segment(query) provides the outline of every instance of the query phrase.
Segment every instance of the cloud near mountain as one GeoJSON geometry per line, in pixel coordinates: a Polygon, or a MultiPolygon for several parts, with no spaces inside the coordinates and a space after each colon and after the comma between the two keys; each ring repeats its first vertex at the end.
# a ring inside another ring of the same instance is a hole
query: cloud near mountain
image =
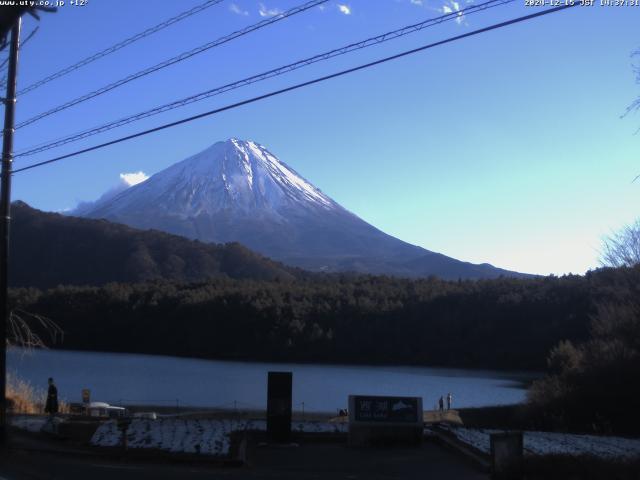
{"type": "Polygon", "coordinates": [[[98,199],[94,201],[79,202],[77,206],[70,211],[76,215],[82,215],[87,212],[100,205],[107,202],[130,187],[138,184],[148,179],[148,175],[141,171],[136,172],[126,173],[120,173],[119,177],[120,179],[118,183],[103,194],[98,199]]]}

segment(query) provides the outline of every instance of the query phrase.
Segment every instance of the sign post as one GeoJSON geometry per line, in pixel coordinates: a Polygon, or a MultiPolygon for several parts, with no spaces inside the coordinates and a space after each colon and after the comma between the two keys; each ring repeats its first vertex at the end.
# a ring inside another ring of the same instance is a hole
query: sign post
{"type": "Polygon", "coordinates": [[[423,421],[422,398],[418,397],[399,397],[351,395],[349,399],[349,446],[366,446],[382,444],[411,444],[416,445],[421,443],[423,435],[423,421]]]}

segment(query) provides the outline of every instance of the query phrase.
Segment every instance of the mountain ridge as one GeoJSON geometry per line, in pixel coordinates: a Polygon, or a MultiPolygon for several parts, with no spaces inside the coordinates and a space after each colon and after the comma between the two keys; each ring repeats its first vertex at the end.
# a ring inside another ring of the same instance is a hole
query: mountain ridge
{"type": "Polygon", "coordinates": [[[20,201],[12,203],[11,258],[9,285],[13,287],[29,287],[48,288],[60,285],[103,285],[111,282],[134,283],[160,280],[190,282],[223,277],[238,279],[290,281],[306,273],[278,263],[251,251],[238,243],[219,245],[209,244],[154,230],[142,231],[128,226],[97,219],[89,219],[39,211],[20,201]]]}
{"type": "Polygon", "coordinates": [[[471,278],[494,278],[502,275],[520,277],[528,275],[497,268],[491,265],[465,262],[413,245],[388,235],[344,208],[258,143],[234,138],[215,144],[196,154],[172,165],[138,184],[78,214],[91,218],[101,218],[143,229],[155,229],[207,242],[222,243],[236,241],[261,254],[286,264],[314,271],[336,272],[345,271],[413,277],[436,275],[445,279],[471,278]]]}

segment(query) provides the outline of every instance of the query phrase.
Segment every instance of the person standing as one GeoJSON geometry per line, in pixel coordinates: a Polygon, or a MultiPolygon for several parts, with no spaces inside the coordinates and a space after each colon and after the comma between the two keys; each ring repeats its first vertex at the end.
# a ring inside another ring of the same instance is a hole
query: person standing
{"type": "Polygon", "coordinates": [[[439,410],[442,411],[444,410],[444,399],[442,395],[439,399],[439,410]]]}
{"type": "Polygon", "coordinates": [[[55,386],[53,378],[50,377],[48,380],[48,390],[46,403],[45,408],[45,412],[52,416],[58,413],[59,406],[58,403],[58,396],[57,387],[55,386]]]}
{"type": "Polygon", "coordinates": [[[452,394],[449,392],[447,396],[447,410],[451,410],[452,400],[452,394]]]}

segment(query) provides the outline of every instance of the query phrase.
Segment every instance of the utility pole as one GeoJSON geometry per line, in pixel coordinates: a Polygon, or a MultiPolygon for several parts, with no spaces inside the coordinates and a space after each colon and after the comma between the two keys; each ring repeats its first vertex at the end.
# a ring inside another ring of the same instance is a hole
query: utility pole
{"type": "Polygon", "coordinates": [[[6,362],[7,329],[10,315],[8,301],[8,268],[9,252],[11,181],[13,154],[13,146],[16,94],[18,54],[21,23],[21,18],[17,17],[12,27],[6,90],[5,105],[5,114],[3,136],[2,163],[0,185],[0,448],[5,449],[7,442],[6,362]]]}

